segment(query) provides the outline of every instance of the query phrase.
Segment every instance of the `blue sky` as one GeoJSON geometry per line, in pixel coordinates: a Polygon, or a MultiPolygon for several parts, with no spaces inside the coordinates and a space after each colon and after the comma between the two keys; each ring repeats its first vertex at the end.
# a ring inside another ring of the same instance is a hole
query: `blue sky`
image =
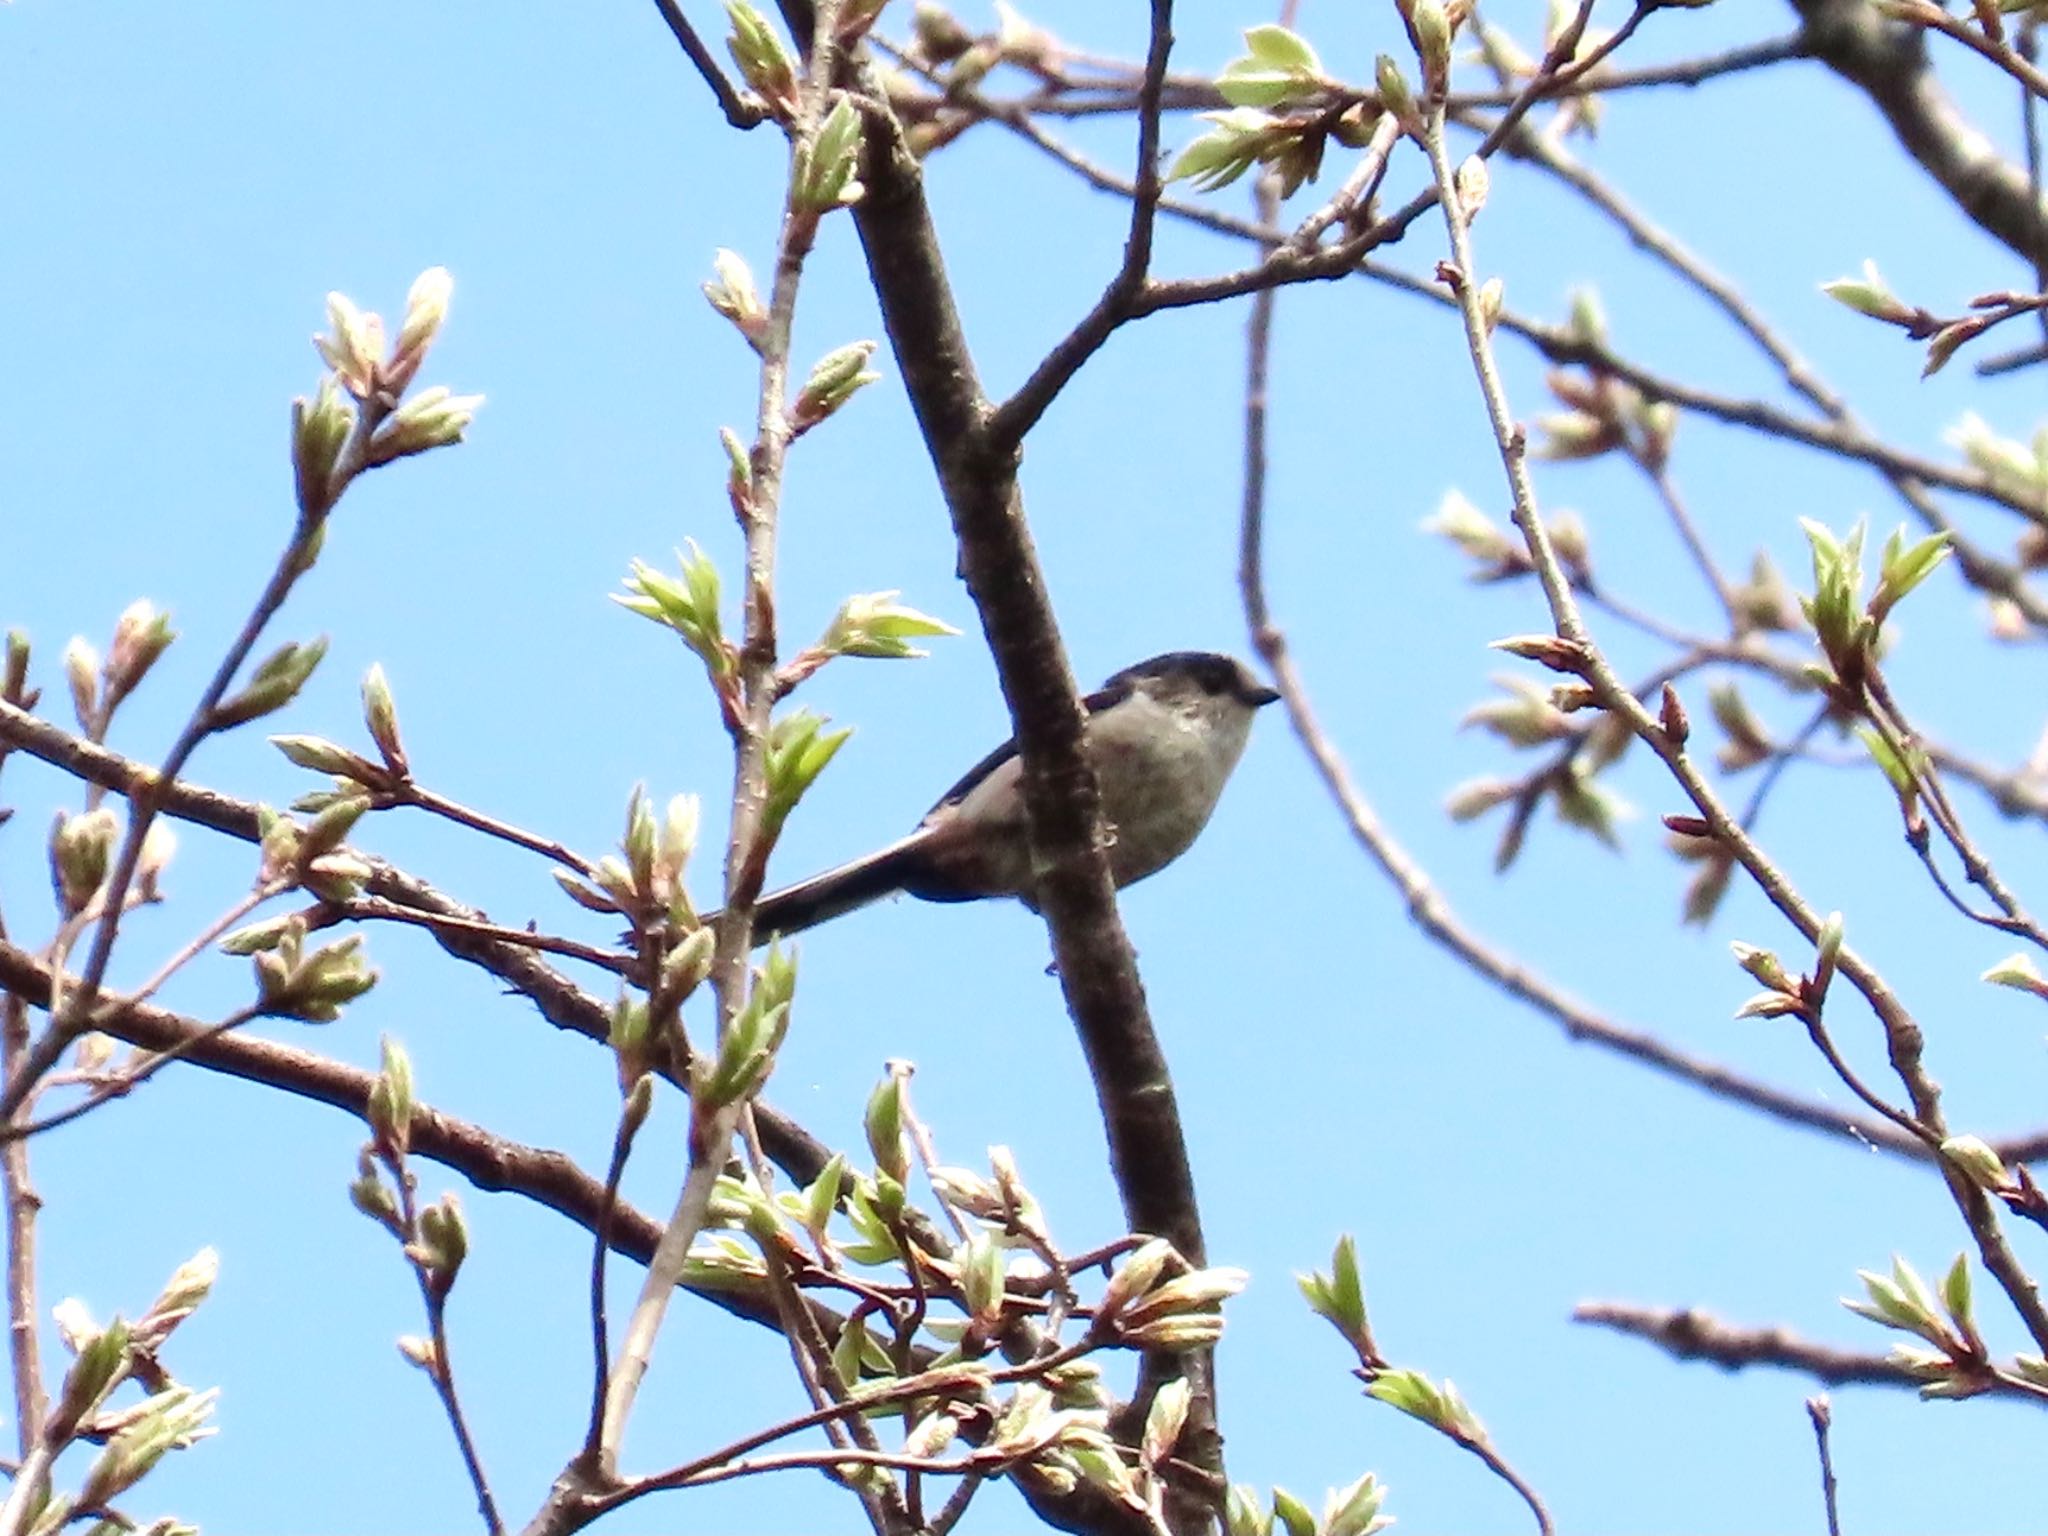
{"type": "MultiPolygon", "coordinates": [[[[414,274],[444,263],[458,288],[428,379],[489,396],[469,444],[379,473],[351,492],[276,637],[331,636],[328,662],[281,728],[355,739],[357,680],[380,660],[395,687],[415,770],[436,789],[594,853],[615,838],[630,787],[721,796],[726,744],[692,663],[667,636],[606,601],[634,556],[660,562],[687,536],[736,569],[716,428],[752,420],[753,360],[697,292],[722,245],[766,268],[779,196],[779,142],[726,129],[650,6],[68,7],[23,0],[0,13],[5,372],[0,374],[0,622],[31,633],[52,709],[61,647],[145,596],[172,610],[183,636],[117,725],[115,746],[159,756],[270,567],[291,523],[287,401],[312,389],[326,291],[394,315],[414,274]]],[[[1774,1126],[1561,1037],[1431,948],[1348,840],[1281,719],[1268,717],[1202,843],[1122,903],[1186,1115],[1213,1259],[1251,1269],[1219,1366],[1232,1475],[1310,1495],[1376,1469],[1408,1530],[1522,1531],[1525,1513],[1475,1462],[1357,1392],[1335,1338],[1300,1305],[1292,1279],[1355,1232],[1382,1347],[1461,1390],[1568,1528],[1590,1532],[1819,1528],[1804,1380],[1680,1367],[1568,1321],[1590,1296],[1690,1305],[1874,1350],[1889,1342],[1835,1303],[1896,1250],[1935,1272],[1964,1242],[1939,1184],[1878,1155],[1774,1126]]],[[[1846,1098],[1802,1038],[1731,1014],[1751,989],[1726,941],[1799,947],[1759,899],[1738,890],[1706,933],[1676,928],[1682,874],[1656,834],[1677,793],[1635,758],[1615,780],[1642,810],[1619,857],[1545,820],[1509,876],[1491,874],[1493,828],[1447,825],[1440,801],[1463,778],[1519,765],[1456,721],[1505,667],[1485,642],[1545,623],[1533,587],[1477,588],[1418,524],[1454,485],[1493,512],[1506,501],[1456,327],[1416,300],[1351,281],[1285,294],[1277,323],[1271,594],[1325,718],[1376,804],[1479,928],[1614,1016],[1819,1100],[1846,1098]]],[[[164,1466],[136,1511],[172,1510],[216,1532],[470,1529],[469,1493],[432,1394],[390,1342],[421,1327],[410,1277],[343,1195],[362,1128],[330,1110],[179,1071],[37,1146],[47,1306],[66,1294],[133,1315],[199,1246],[222,1250],[220,1288],[171,1350],[181,1378],[223,1386],[220,1437],[164,1466]]],[[[1926,452],[1965,408],[2024,436],[2040,407],[2035,382],[1919,381],[1913,351],[1819,296],[1816,285],[1873,257],[1901,292],[1939,307],[2027,276],[1907,173],[1868,105],[1812,67],[1613,101],[1591,161],[1747,288],[1879,428],[1926,452]]],[[[1009,1144],[1063,1243],[1083,1248],[1119,1230],[1088,1084],[1028,912],[899,901],[808,935],[795,1025],[769,1096],[829,1139],[858,1145],[860,1106],[886,1058],[915,1060],[917,1099],[949,1162],[1009,1144]]],[[[1162,315],[1115,338],[1031,437],[1024,487],[1054,600],[1083,683],[1166,648],[1246,649],[1234,585],[1243,305],[1162,315]]],[[[891,839],[1007,727],[927,462],[885,352],[885,382],[797,449],[784,510],[780,613],[794,645],[851,592],[890,588],[970,631],[920,664],[838,663],[804,694],[858,734],[791,823],[774,870],[788,880],[891,839]]],[[[1996,1134],[2036,1123],[2046,1084],[2037,1004],[1974,981],[2011,946],[1957,921],[1925,884],[1870,776],[1792,772],[1762,821],[1765,843],[1920,1012],[1956,1127],[1996,1134]]],[[[368,1066],[382,1031],[404,1039],[431,1103],[600,1164],[616,1106],[610,1062],[403,931],[369,936],[384,983],[337,1026],[277,1034],[368,1066]]],[[[587,1365],[583,1236],[515,1198],[468,1194],[474,1249],[453,1301],[454,1358],[503,1507],[523,1518],[580,1436],[587,1365]]],[[[997,130],[979,129],[931,165],[931,195],[973,348],[992,391],[1011,389],[1095,294],[1120,250],[1122,211],[997,130]]],[[[2034,1425],[2016,1409],[1839,1392],[1835,1452],[1852,1529],[2020,1531],[2036,1523],[2034,1425]]],[[[1555,317],[1571,285],[1598,280],[1621,349],[1733,393],[1772,394],[1770,373],[1572,203],[1502,167],[1476,241],[1516,307],[1555,317]]],[[[1876,478],[1688,420],[1673,468],[1728,565],[1761,543],[1801,573],[1796,516],[1889,527],[1903,515],[1876,478]]],[[[661,1465],[791,1411],[799,1396],[777,1341],[687,1301],[673,1311],[629,1446],[635,1465],[661,1465]]],[[[2011,763],[2039,731],[2032,653],[1994,652],[1951,572],[1905,614],[1893,671],[1908,708],[1940,735],[2011,763]]],[[[1679,623],[1714,617],[1667,527],[1617,468],[1545,468],[1543,501],[1583,513],[1610,583],[1679,623]]],[[[601,937],[533,861],[397,814],[364,824],[361,841],[499,917],[601,937]]],[[[607,1527],[772,1533],[851,1524],[842,1496],[795,1476],[642,1504],[607,1527]]],[[[114,973],[131,984],[247,885],[247,852],[186,831],[167,908],[137,916],[114,973]]],[[[40,938],[44,826],[70,786],[16,757],[1,781],[0,890],[12,932],[40,938]]],[[[808,271],[797,352],[880,335],[849,220],[832,220],[808,271]]],[[[1361,79],[1394,37],[1390,11],[1307,4],[1302,24],[1334,72],[1361,79]]],[[[196,779],[281,804],[305,781],[249,730],[202,752],[196,779]]],[[[1789,24],[1789,8],[1657,16],[1635,58],[1672,57],[1789,24]]],[[[1180,67],[1218,68],[1257,13],[1210,1],[1179,6],[1180,67]]],[[[1131,53],[1139,11],[1063,1],[1029,13],[1079,46],[1131,53]]],[[[628,1193],[667,1210],[683,1151],[672,1104],[643,1137],[628,1193]]],[[[247,995],[239,961],[197,965],[166,1000],[204,1017],[247,995]]],[[[1167,225],[1160,269],[1195,274],[1242,264],[1241,248],[1167,225]]],[[[2024,892],[2039,840],[1964,802],[2024,892]]],[[[1525,417],[1547,409],[1535,360],[1507,347],[1510,395],[1525,417]]],[[[1392,259],[1426,272],[1441,255],[1441,225],[1421,221],[1392,259]]],[[[1961,76],[1987,130],[2011,137],[2008,96],[1961,76]]],[[[992,1493],[970,1525],[1014,1530],[1021,1508],[992,1493]]],[[[1880,1070],[1874,1030],[1849,1022],[1851,1055],[1880,1070]]],[[[1096,124],[1082,141],[1124,162],[1122,130],[1096,124]]],[[[1601,630],[1630,672],[1655,653],[1601,630]]],[[[1987,1302],[1995,1343],[2024,1340],[1987,1302]]]]}

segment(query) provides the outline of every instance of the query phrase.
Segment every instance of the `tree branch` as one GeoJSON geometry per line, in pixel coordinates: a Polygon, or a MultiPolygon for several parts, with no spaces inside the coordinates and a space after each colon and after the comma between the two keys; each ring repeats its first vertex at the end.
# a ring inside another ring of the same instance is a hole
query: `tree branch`
{"type": "Polygon", "coordinates": [[[1870,0],[1789,0],[1801,18],[1810,53],[1867,96],[1889,124],[1901,146],[1978,226],[2030,264],[2048,244],[2048,207],[2030,187],[2022,170],[2006,161],[1941,88],[1928,61],[1924,33],[1916,26],[1890,19],[1870,0]]]}

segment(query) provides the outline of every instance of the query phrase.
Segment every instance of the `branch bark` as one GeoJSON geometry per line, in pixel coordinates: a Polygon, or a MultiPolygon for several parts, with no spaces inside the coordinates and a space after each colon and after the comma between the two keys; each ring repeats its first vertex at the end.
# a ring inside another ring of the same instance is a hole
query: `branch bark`
{"type": "Polygon", "coordinates": [[[1928,59],[1925,36],[1919,28],[1887,19],[1870,0],[1789,0],[1802,21],[1808,52],[1866,95],[1888,123],[1902,148],[1974,223],[2032,265],[2048,250],[2048,205],[2030,189],[2023,169],[2007,160],[1961,112],[1937,80],[1928,59]]]}

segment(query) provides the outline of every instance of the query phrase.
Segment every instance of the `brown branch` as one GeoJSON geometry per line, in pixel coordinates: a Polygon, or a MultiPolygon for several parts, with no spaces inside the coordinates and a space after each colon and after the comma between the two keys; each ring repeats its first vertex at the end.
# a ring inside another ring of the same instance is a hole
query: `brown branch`
{"type": "Polygon", "coordinates": [[[1960,18],[1951,16],[1929,0],[1922,0],[1910,10],[1897,15],[1893,19],[1940,33],[1959,43],[2011,77],[2034,99],[2048,100],[2048,75],[2005,42],[1993,40],[1960,18]]]}
{"type": "MultiPolygon", "coordinates": [[[[1543,100],[1552,101],[1670,86],[1693,87],[1724,77],[1808,56],[1803,33],[1795,32],[1781,37],[1737,45],[1720,52],[1627,69],[1602,68],[1562,81],[1551,79],[1543,100]]],[[[1118,115],[1132,111],[1136,101],[1135,72],[1127,66],[1103,78],[1078,78],[1055,73],[1050,85],[1025,95],[987,98],[996,112],[1060,118],[1118,115]]],[[[1161,96],[1163,111],[1188,112],[1216,110],[1228,105],[1210,77],[1169,73],[1161,96]]],[[[1446,104],[1453,113],[1509,107],[1520,97],[1520,89],[1450,93],[1446,104]]],[[[1327,105],[1358,103],[1376,111],[1382,107],[1378,92],[1346,86],[1333,92],[1327,105]]],[[[915,106],[959,105],[959,98],[934,95],[915,98],[915,106]]]]}
{"type": "Polygon", "coordinates": [[[1017,731],[1033,845],[1043,873],[1036,894],[1052,931],[1060,979],[1095,1074],[1120,1189],[1133,1230],[1166,1237],[1194,1264],[1204,1263],[1199,1221],[1176,1110],[1102,852],[1097,790],[1080,749],[1082,716],[1016,485],[1016,454],[994,446],[984,428],[988,410],[959,322],[922,191],[921,174],[892,118],[870,101],[863,182],[868,193],[854,210],[889,334],[954,521],[964,575],[979,610],[1017,731]]]}
{"type": "MultiPolygon", "coordinates": [[[[481,968],[533,1003],[547,1022],[603,1045],[610,1031],[610,1007],[548,965],[527,945],[480,936],[465,925],[488,923],[484,914],[453,900],[428,883],[381,859],[350,849],[371,868],[367,891],[399,906],[455,920],[452,925],[428,928],[443,951],[481,968]]],[[[149,780],[149,767],[86,741],[0,699],[0,744],[22,751],[80,779],[128,796],[149,780]]],[[[182,781],[161,787],[162,812],[252,844],[260,839],[256,804],[182,781]]],[[[830,1158],[830,1150],[786,1115],[758,1103],[755,1108],[768,1152],[790,1177],[803,1184],[815,1179],[830,1158]]]]}
{"type": "MultiPolygon", "coordinates": [[[[1550,138],[1524,130],[1510,141],[1506,152],[1546,171],[1617,225],[1637,247],[1720,310],[1730,323],[1777,366],[1789,386],[1809,401],[1837,430],[1867,442],[1874,441],[1843,398],[1826,384],[1812,364],[1778,334],[1735,285],[1636,208],[1550,138]]],[[[2034,625],[2048,624],[2048,609],[2024,583],[2022,573],[1964,539],[1933,497],[1929,485],[1965,489],[1896,456],[1886,461],[1870,460],[1926,527],[1949,533],[1956,548],[1958,569],[1971,584],[2014,602],[2034,625]]],[[[2039,518],[2044,510],[2003,494],[1995,499],[2031,518],[2039,518]]],[[[1777,430],[1761,420],[1737,423],[1777,430]]],[[[1809,443],[1826,451],[1842,452],[1838,446],[1809,443]]],[[[1700,409],[1698,402],[1680,401],[1690,408],[1700,409]]]]}
{"type": "Polygon", "coordinates": [[[438,1282],[434,1269],[418,1245],[423,1241],[416,1181],[400,1155],[390,1166],[399,1207],[398,1226],[392,1234],[400,1239],[408,1266],[412,1270],[428,1321],[431,1357],[423,1365],[450,1424],[488,1536],[503,1536],[504,1526],[455,1384],[446,1325],[446,1303],[453,1272],[438,1282]]]}
{"type": "MultiPolygon", "coordinates": [[[[1754,1328],[1729,1323],[1701,1310],[1651,1307],[1629,1302],[1595,1301],[1580,1303],[1573,1311],[1574,1320],[1644,1340],[1682,1361],[1705,1361],[1731,1372],[1760,1366],[1799,1372],[1830,1385],[1861,1384],[1918,1390],[1925,1383],[1891,1358],[1830,1346],[1807,1340],[1782,1327],[1754,1328]]],[[[1987,1392],[2043,1406],[2040,1397],[2000,1378],[1987,1392]]]]}
{"type": "Polygon", "coordinates": [[[1137,98],[1137,147],[1129,230],[1120,267],[1093,308],[1041,362],[1017,392],[996,409],[987,426],[990,451],[1000,453],[1016,449],[1063,388],[1125,320],[1137,317],[1134,302],[1147,284],[1157,209],[1163,188],[1159,165],[1161,95],[1172,43],[1172,0],[1152,0],[1147,58],[1137,98]]]}
{"type": "Polygon", "coordinates": [[[2006,162],[1986,137],[1962,115],[1936,79],[1927,58],[1924,33],[1914,25],[1888,19],[1879,7],[1864,0],[1789,0],[1801,17],[1810,53],[1865,94],[1885,118],[1902,148],[1975,224],[2030,263],[2048,243],[2048,211],[2019,168],[2006,162]]]}
{"type": "MultiPolygon", "coordinates": [[[[177,1052],[198,1067],[334,1107],[360,1120],[377,1075],[288,1045],[244,1035],[214,1034],[201,1022],[153,1006],[108,996],[94,1016],[95,1027],[141,1048],[159,1052],[177,1052]]],[[[595,1233],[603,1206],[603,1187],[561,1152],[528,1146],[491,1133],[470,1122],[423,1105],[415,1108],[410,1149],[456,1172],[481,1191],[519,1194],[595,1233]]],[[[50,996],[51,972],[33,954],[0,940],[0,986],[34,1006],[43,1006],[50,996]]],[[[642,1263],[652,1253],[660,1225],[631,1206],[619,1205],[609,1227],[613,1251],[642,1263]]],[[[702,1292],[705,1299],[747,1320],[774,1326],[775,1318],[766,1298],[737,1291],[702,1292]]]]}
{"type": "Polygon", "coordinates": [[[1823,1393],[1807,1400],[1806,1406],[1815,1436],[1828,1536],[1841,1536],[1838,1502],[1838,1487],[1830,1448],[1831,1406],[1823,1393]]]}
{"type": "MultiPolygon", "coordinates": [[[[1973,587],[2010,602],[2037,628],[2048,629],[2048,603],[2027,584],[2024,571],[1966,538],[1928,492],[1937,487],[2006,507],[2032,520],[2044,509],[2004,489],[1982,470],[1953,466],[1900,450],[1872,436],[1847,410],[1811,393],[1819,382],[1797,356],[1764,332],[1748,307],[1730,308],[1727,291],[1703,290],[1780,363],[1792,385],[1816,400],[1831,419],[1816,423],[1763,401],[1710,391],[1658,373],[1572,331],[1504,309],[1498,329],[1522,338],[1554,363],[1580,365],[1628,383],[1650,400],[1665,400],[1701,415],[1867,465],[1882,473],[1928,528],[1949,533],[1959,572],[1973,587]]],[[[1273,259],[1231,274],[1150,284],[1141,303],[1147,310],[1180,307],[1297,283],[1359,275],[1445,307],[1455,303],[1440,285],[1368,258],[1386,228],[1376,226],[1345,248],[1323,247],[1302,255],[1282,251],[1273,259]]],[[[1286,241],[1286,232],[1189,200],[1164,196],[1159,212],[1207,229],[1269,247],[1286,241]]],[[[1029,121],[1005,117],[998,120],[1100,189],[1129,197],[1131,182],[1095,164],[1029,121]]],[[[1669,238],[1652,252],[1668,259],[1681,251],[1669,238]]],[[[1682,268],[1693,282],[1704,269],[1689,261],[1682,268]]]]}
{"type": "Polygon", "coordinates": [[[336,459],[329,488],[322,501],[302,508],[291,538],[266,583],[158,768],[129,791],[129,814],[122,842],[98,899],[101,913],[76,991],[66,995],[63,1017],[52,1017],[45,1032],[21,1058],[0,1089],[0,1121],[11,1120],[63,1053],[82,1033],[107,970],[150,825],[163,804],[159,786],[173,782],[202,743],[217,730],[216,711],[263,632],[311,564],[327,511],[365,462],[370,437],[390,407],[364,401],[336,459]]]}
{"type": "Polygon", "coordinates": [[[712,92],[729,125],[743,130],[755,127],[768,116],[762,103],[742,96],[727,77],[680,8],[676,0],[654,0],[659,12],[684,52],[712,92]]]}
{"type": "MultiPolygon", "coordinates": [[[[1029,834],[1039,878],[1034,895],[1048,923],[1060,985],[1087,1058],[1109,1147],[1111,1166],[1130,1229],[1168,1239],[1192,1264],[1204,1264],[1205,1242],[1176,1098],[1116,903],[1104,849],[1097,784],[1080,749],[1082,721],[1077,692],[1021,502],[1017,445],[994,442],[987,429],[990,409],[962,331],[916,162],[869,68],[858,79],[867,103],[862,198],[853,211],[892,346],[951,516],[964,576],[992,653],[1018,742],[1029,834]]],[[[1200,1405],[1211,1399],[1207,1352],[1147,1358],[1150,1380],[1187,1367],[1200,1405]]],[[[1197,1433],[1194,1460],[1221,1463],[1197,1433]]]]}
{"type": "MultiPolygon", "coordinates": [[[[1891,1125],[1807,1100],[1692,1056],[1651,1035],[1606,1018],[1487,941],[1465,924],[1427,873],[1385,825],[1352,778],[1348,767],[1322,726],[1292,658],[1284,632],[1274,621],[1263,588],[1262,519],[1254,493],[1249,434],[1246,511],[1241,544],[1240,585],[1253,645],[1270,668],[1294,729],[1356,841],[1403,897],[1411,922],[1468,968],[1507,994],[1560,1024],[1568,1039],[1593,1043],[1726,1100],[1781,1121],[1920,1162],[1937,1161],[1926,1142],[1891,1125]]],[[[2027,1143],[2037,1155],[2048,1151],[2048,1134],[2027,1143]]]]}
{"type": "Polygon", "coordinates": [[[425,910],[375,897],[358,897],[317,904],[309,913],[308,927],[323,927],[345,919],[357,921],[389,921],[425,928],[437,934],[447,934],[576,959],[618,975],[632,975],[636,969],[635,957],[578,941],[525,929],[512,928],[475,918],[425,910]]]}

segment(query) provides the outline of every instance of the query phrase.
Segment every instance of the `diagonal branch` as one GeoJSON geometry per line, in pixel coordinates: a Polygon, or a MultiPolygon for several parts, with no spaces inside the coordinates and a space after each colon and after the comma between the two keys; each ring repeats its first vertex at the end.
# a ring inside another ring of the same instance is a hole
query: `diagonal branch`
{"type": "Polygon", "coordinates": [[[760,103],[740,95],[675,0],[654,0],[658,11],[688,58],[712,91],[729,125],[741,129],[750,129],[767,119],[768,113],[760,103]]]}
{"type": "MultiPolygon", "coordinates": [[[[605,1003],[550,966],[527,945],[481,936],[476,930],[487,923],[482,913],[450,898],[435,887],[380,858],[359,854],[372,870],[366,889],[380,899],[450,922],[427,927],[443,951],[483,969],[532,1002],[547,1022],[603,1045],[609,1037],[610,1011],[605,1003]]],[[[0,699],[0,742],[84,780],[128,797],[152,779],[150,767],[82,739],[0,699]]],[[[256,804],[188,782],[162,785],[159,802],[163,813],[253,844],[260,840],[256,804]]],[[[768,1152],[800,1184],[814,1180],[830,1158],[830,1151],[787,1115],[757,1103],[755,1111],[768,1152]]]]}
{"type": "Polygon", "coordinates": [[[1023,386],[997,409],[987,428],[992,447],[1015,449],[1063,388],[1121,324],[1137,315],[1136,302],[1145,288],[1149,272],[1157,210],[1163,187],[1159,164],[1161,98],[1172,42],[1172,0],[1152,0],[1148,52],[1137,103],[1138,139],[1129,231],[1120,268],[1094,307],[1041,362],[1023,386]]]}
{"type": "MultiPolygon", "coordinates": [[[[1916,1391],[1926,1383],[1892,1358],[1839,1348],[1805,1339],[1782,1327],[1758,1328],[1729,1323],[1701,1310],[1652,1307],[1630,1302],[1590,1301],[1573,1308],[1574,1320],[1644,1340],[1679,1360],[1708,1362],[1730,1372],[1759,1366],[1796,1371],[1830,1385],[1858,1384],[1897,1387],[1916,1391]]],[[[1993,1378],[1985,1393],[2044,1405],[2040,1393],[2002,1376],[1993,1378]]]]}
{"type": "Polygon", "coordinates": [[[1924,35],[1917,26],[1888,19],[1881,7],[1866,0],[1789,0],[1802,19],[1810,51],[1838,75],[1862,91],[1885,118],[1902,147],[1971,220],[2019,256],[2030,261],[2048,244],[2048,208],[2026,179],[1958,109],[1936,79],[1928,59],[1924,35]]]}

